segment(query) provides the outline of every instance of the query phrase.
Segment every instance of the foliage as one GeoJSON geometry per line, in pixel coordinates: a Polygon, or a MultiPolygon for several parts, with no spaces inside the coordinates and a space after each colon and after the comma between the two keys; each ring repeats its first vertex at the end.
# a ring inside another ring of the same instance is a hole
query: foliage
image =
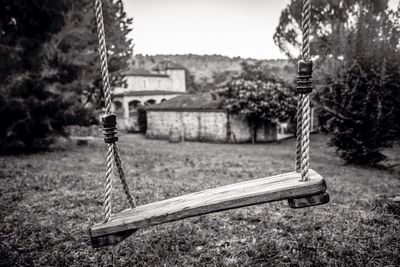
{"type": "MultiPolygon", "coordinates": [[[[317,55],[322,59],[331,56],[336,57],[341,55],[340,47],[346,44],[348,31],[354,30],[360,10],[360,5],[369,12],[369,15],[376,17],[388,8],[388,0],[312,0],[311,20],[312,26],[309,31],[312,37],[311,42],[311,48],[312,54],[317,55]]],[[[290,4],[281,12],[280,21],[273,38],[275,42],[283,52],[287,54],[289,58],[297,58],[300,54],[300,50],[302,34],[301,26],[302,18],[302,6],[303,0],[291,0],[290,4]]]]}
{"type": "Polygon", "coordinates": [[[224,104],[228,111],[238,114],[245,118],[248,122],[252,130],[252,142],[255,143],[257,129],[260,123],[270,124],[279,121],[286,121],[294,117],[296,107],[296,103],[293,91],[289,85],[282,81],[270,75],[260,62],[253,64],[242,63],[243,74],[236,78],[228,82],[218,90],[219,94],[225,98],[224,104]]]}
{"type": "Polygon", "coordinates": [[[373,165],[386,158],[381,152],[382,148],[388,146],[399,137],[400,101],[400,61],[399,50],[391,42],[391,38],[400,38],[399,32],[392,32],[393,26],[390,21],[384,21],[385,14],[381,14],[381,18],[379,22],[367,13],[360,15],[357,30],[349,35],[352,44],[345,53],[347,60],[338,64],[334,73],[327,77],[326,84],[316,97],[324,107],[322,115],[328,117],[327,126],[328,130],[333,133],[332,144],[336,146],[341,157],[348,162],[373,165]],[[368,36],[378,36],[380,32],[384,37],[378,42],[368,36]]]}
{"type": "Polygon", "coordinates": [[[230,81],[239,76],[239,72],[235,71],[221,71],[219,72],[214,72],[212,77],[213,81],[213,83],[217,86],[222,85],[230,81]]]}
{"type": "Polygon", "coordinates": [[[195,83],[195,78],[193,74],[185,67],[182,68],[185,70],[185,82],[187,90],[190,93],[195,93],[199,91],[198,86],[196,82],[195,83]]]}
{"type": "Polygon", "coordinates": [[[216,55],[199,55],[191,54],[173,55],[169,54],[155,55],[149,55],[135,54],[134,61],[136,67],[147,69],[150,69],[157,65],[163,61],[170,61],[187,68],[190,73],[193,74],[194,82],[196,85],[196,92],[208,92],[214,90],[216,85],[225,80],[225,79],[229,73],[234,74],[242,71],[242,67],[241,65],[243,61],[252,62],[261,61],[264,65],[268,65],[276,76],[287,81],[292,81],[296,73],[292,69],[288,69],[289,63],[291,68],[292,66],[287,59],[267,59],[263,60],[247,59],[236,57],[231,58],[226,56],[216,55]]]}
{"type": "MultiPolygon", "coordinates": [[[[17,148],[24,150],[29,150],[38,145],[46,145],[51,141],[51,137],[61,134],[65,134],[63,126],[71,124],[87,124],[93,122],[92,110],[101,104],[101,81],[97,48],[97,39],[93,5],[93,1],[89,0],[81,1],[39,1],[35,0],[9,1],[1,0],[0,23],[2,35],[0,42],[0,78],[2,82],[0,86],[0,118],[3,123],[0,132],[0,148],[3,152],[17,148]]],[[[131,22],[123,11],[122,0],[117,0],[103,4],[109,52],[109,65],[111,73],[111,82],[113,86],[124,84],[122,72],[127,65],[127,61],[131,53],[131,41],[126,38],[131,22]]]]}
{"type": "MultiPolygon", "coordinates": [[[[319,21],[312,26],[312,32],[315,38],[312,39],[312,49],[316,63],[315,81],[317,85],[316,99],[321,106],[321,117],[325,122],[324,128],[332,134],[331,144],[335,145],[338,153],[348,163],[375,165],[385,157],[381,152],[382,148],[391,145],[400,135],[400,42],[400,34],[399,11],[388,10],[387,0],[373,1],[330,1],[315,0],[313,4],[312,21],[319,21]]],[[[301,11],[301,1],[293,0],[289,6],[282,12],[280,23],[274,37],[277,44],[289,55],[293,56],[291,47],[299,47],[301,11]]]]}

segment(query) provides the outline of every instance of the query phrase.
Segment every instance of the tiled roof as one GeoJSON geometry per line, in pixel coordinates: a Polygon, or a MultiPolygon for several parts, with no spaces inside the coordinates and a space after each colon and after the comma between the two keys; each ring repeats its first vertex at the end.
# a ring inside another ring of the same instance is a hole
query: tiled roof
{"type": "Polygon", "coordinates": [[[131,69],[124,74],[127,76],[134,76],[151,77],[169,77],[168,75],[153,73],[147,70],[143,69],[131,69]]]}
{"type": "Polygon", "coordinates": [[[117,97],[122,96],[144,96],[165,95],[171,95],[186,94],[186,92],[171,91],[155,90],[150,90],[152,91],[146,90],[148,91],[142,90],[144,91],[130,91],[114,94],[112,95],[117,97]]]}
{"type": "Polygon", "coordinates": [[[175,97],[161,103],[151,106],[146,109],[150,110],[177,110],[175,111],[184,110],[224,110],[221,99],[214,95],[210,93],[206,93],[202,94],[188,94],[175,97]]]}

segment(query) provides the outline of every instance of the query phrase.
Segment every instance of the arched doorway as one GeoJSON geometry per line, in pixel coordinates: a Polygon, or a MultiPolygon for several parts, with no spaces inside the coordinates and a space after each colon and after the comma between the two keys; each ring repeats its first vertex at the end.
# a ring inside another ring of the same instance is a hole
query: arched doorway
{"type": "Polygon", "coordinates": [[[141,104],[141,101],[137,100],[131,100],[133,101],[129,102],[128,107],[129,105],[129,117],[132,117],[137,115],[137,111],[141,104]]]}
{"type": "Polygon", "coordinates": [[[114,102],[113,100],[114,112],[118,117],[123,117],[123,113],[124,113],[122,102],[115,100],[114,102]]]}

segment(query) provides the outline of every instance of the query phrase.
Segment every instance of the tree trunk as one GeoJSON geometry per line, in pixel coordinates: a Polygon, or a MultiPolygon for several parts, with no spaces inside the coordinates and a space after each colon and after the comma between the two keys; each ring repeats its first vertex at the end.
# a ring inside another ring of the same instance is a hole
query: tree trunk
{"type": "Polygon", "coordinates": [[[251,135],[252,140],[252,144],[255,144],[257,139],[257,122],[255,120],[251,120],[249,121],[250,125],[251,135]]]}

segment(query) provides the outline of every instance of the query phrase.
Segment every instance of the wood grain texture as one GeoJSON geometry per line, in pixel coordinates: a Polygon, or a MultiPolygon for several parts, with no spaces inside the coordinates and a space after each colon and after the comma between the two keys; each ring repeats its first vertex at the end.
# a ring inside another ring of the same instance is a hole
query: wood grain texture
{"type": "Polygon", "coordinates": [[[205,214],[252,205],[306,196],[325,192],[326,188],[326,184],[324,180],[317,172],[310,170],[310,180],[302,183],[300,173],[292,172],[238,183],[201,191],[136,207],[135,209],[127,209],[114,216],[109,222],[102,224],[97,224],[92,227],[90,233],[92,241],[96,242],[96,239],[111,235],[118,235],[127,231],[134,231],[141,228],[205,214]]]}

